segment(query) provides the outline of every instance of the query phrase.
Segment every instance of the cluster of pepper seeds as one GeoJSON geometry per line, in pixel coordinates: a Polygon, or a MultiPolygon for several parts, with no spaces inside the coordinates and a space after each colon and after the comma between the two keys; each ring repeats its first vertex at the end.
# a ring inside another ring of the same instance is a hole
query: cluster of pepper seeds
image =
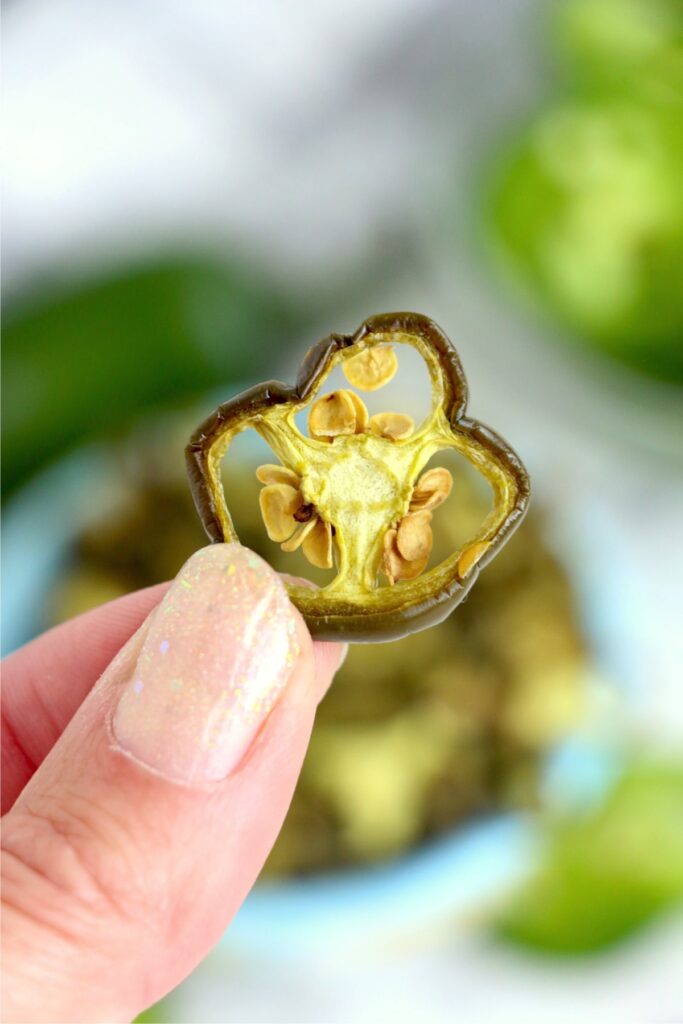
{"type": "MultiPolygon", "coordinates": [[[[298,474],[284,466],[267,464],[258,468],[255,475],[264,486],[260,494],[261,513],[269,538],[280,543],[283,551],[292,552],[301,547],[308,561],[318,568],[333,568],[333,525],[322,520],[314,506],[305,502],[298,474]]],[[[433,510],[445,501],[451,491],[453,480],[446,468],[434,468],[423,473],[414,486],[406,515],[384,534],[381,569],[391,586],[401,580],[414,580],[427,566],[433,543],[431,524],[433,510]]],[[[405,440],[414,433],[415,425],[411,417],[401,413],[384,412],[371,416],[362,400],[353,390],[341,389],[318,398],[311,408],[308,420],[309,435],[314,439],[332,444],[337,436],[372,433],[394,442],[405,440]]],[[[388,383],[399,369],[396,354],[390,345],[365,350],[343,364],[344,374],[351,385],[363,391],[374,391],[388,383]]]]}

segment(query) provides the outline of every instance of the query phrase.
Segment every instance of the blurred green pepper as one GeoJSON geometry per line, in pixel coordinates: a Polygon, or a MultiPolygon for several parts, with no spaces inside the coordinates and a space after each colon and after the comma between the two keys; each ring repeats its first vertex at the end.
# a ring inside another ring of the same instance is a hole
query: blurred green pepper
{"type": "Polygon", "coordinates": [[[680,0],[571,0],[556,7],[556,33],[560,47],[570,66],[570,74],[582,86],[613,89],[642,84],[647,87],[667,82],[672,89],[683,86],[683,65],[681,60],[683,39],[683,5],[680,0]]]}
{"type": "Polygon", "coordinates": [[[634,764],[600,808],[587,816],[560,824],[551,831],[545,861],[538,875],[520,892],[497,924],[501,936],[520,944],[553,953],[578,954],[597,950],[625,937],[660,912],[683,900],[683,763],[644,763],[634,764]]]}
{"type": "Polygon", "coordinates": [[[571,94],[537,118],[498,165],[491,203],[491,236],[495,249],[512,276],[577,337],[634,368],[660,378],[683,383],[683,4],[678,0],[573,0],[556,8],[556,28],[561,48],[568,62],[571,94]]]}
{"type": "Polygon", "coordinates": [[[171,1017],[169,1011],[170,1000],[166,999],[162,1001],[154,1004],[135,1018],[134,1024],[169,1024],[171,1017]]]}
{"type": "Polygon", "coordinates": [[[683,383],[683,118],[679,109],[652,106],[629,98],[613,98],[569,101],[540,117],[503,168],[493,201],[494,241],[509,267],[576,333],[606,352],[637,369],[683,383]]]}

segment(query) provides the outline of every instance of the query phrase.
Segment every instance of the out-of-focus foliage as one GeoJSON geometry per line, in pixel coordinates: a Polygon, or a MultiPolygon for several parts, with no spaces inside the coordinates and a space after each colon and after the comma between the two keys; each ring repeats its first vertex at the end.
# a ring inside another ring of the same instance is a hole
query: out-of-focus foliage
{"type": "Polygon", "coordinates": [[[31,294],[15,307],[8,303],[3,332],[3,465],[6,491],[68,446],[111,429],[127,427],[132,417],[150,409],[182,400],[229,380],[251,375],[260,362],[277,362],[277,353],[293,332],[295,318],[290,308],[267,281],[253,273],[211,261],[173,261],[124,270],[43,298],[31,294]]]}
{"type": "Polygon", "coordinates": [[[491,210],[494,245],[513,276],[579,337],[631,366],[658,377],[683,382],[683,4],[657,0],[576,0],[560,7],[560,36],[574,70],[573,92],[539,117],[514,146],[498,170],[491,210]]]}
{"type": "Polygon", "coordinates": [[[559,824],[551,832],[544,864],[535,878],[519,893],[498,924],[500,934],[513,941],[547,952],[573,954],[595,951],[623,938],[664,910],[683,900],[683,763],[654,763],[638,763],[624,776],[600,808],[586,816],[559,824]]]}

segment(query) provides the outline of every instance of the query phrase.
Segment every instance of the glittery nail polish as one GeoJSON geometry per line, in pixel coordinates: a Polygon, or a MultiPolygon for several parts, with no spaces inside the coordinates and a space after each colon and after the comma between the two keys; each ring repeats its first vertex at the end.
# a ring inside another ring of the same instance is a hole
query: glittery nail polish
{"type": "Polygon", "coordinates": [[[219,544],[199,550],[185,565],[154,614],[134,671],[124,688],[113,717],[112,732],[118,747],[164,776],[189,784],[220,780],[238,766],[287,683],[298,652],[295,614],[279,577],[263,560],[239,544],[219,544]]]}

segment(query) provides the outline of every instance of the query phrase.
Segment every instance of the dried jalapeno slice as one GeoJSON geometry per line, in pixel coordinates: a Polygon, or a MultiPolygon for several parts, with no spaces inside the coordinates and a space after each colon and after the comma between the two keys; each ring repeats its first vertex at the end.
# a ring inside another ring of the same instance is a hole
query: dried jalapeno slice
{"type": "Polygon", "coordinates": [[[270,538],[290,552],[300,547],[313,566],[338,569],[330,584],[318,590],[287,583],[289,594],[317,638],[372,642],[395,639],[442,621],[466,595],[482,567],[487,564],[521,521],[529,500],[529,479],[521,461],[506,443],[487,427],[466,416],[467,383],[457,354],[444,333],[429,319],[413,312],[372,316],[352,335],[333,334],[311,348],[304,359],[294,387],[273,380],[252,388],[221,405],[194,433],[185,451],[194,502],[211,541],[238,541],[226,501],[219,467],[232,439],[246,428],[254,428],[269,445],[280,462],[259,467],[261,513],[270,538]],[[425,572],[432,545],[432,515],[448,495],[453,481],[447,468],[425,468],[436,451],[456,449],[487,479],[493,494],[493,506],[474,537],[444,561],[425,572]],[[370,417],[363,401],[354,391],[343,389],[319,396],[322,385],[333,368],[341,364],[349,383],[360,390],[375,391],[393,377],[397,367],[396,346],[413,345],[428,366],[432,389],[431,412],[418,427],[404,413],[384,412],[370,417]],[[294,416],[308,408],[308,438],[299,430],[294,416]],[[389,585],[380,586],[380,573],[389,585]]]}

